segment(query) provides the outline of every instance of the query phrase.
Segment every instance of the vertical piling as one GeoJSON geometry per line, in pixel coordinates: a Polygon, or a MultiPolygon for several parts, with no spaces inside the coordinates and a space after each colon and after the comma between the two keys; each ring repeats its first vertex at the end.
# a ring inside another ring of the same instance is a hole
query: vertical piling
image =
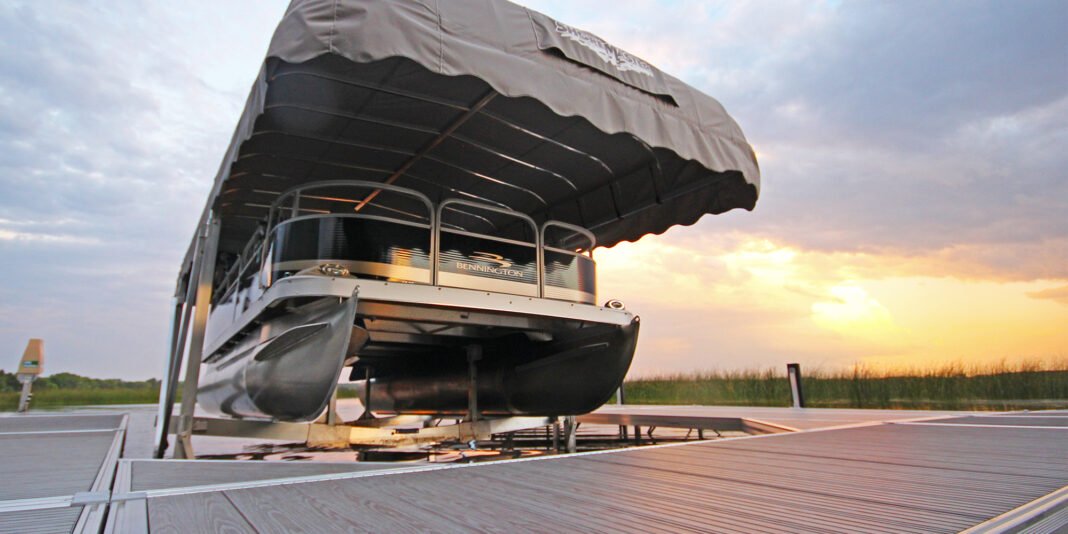
{"type": "Polygon", "coordinates": [[[803,393],[801,381],[801,374],[800,365],[797,363],[791,363],[787,365],[787,371],[791,389],[792,401],[792,406],[795,408],[803,408],[805,403],[803,393]]]}

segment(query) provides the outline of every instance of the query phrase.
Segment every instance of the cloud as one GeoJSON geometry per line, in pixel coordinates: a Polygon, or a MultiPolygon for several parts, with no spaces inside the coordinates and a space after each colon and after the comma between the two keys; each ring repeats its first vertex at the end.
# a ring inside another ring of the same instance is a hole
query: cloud
{"type": "Polygon", "coordinates": [[[1068,285],[1029,292],[1026,294],[1029,296],[1036,299],[1043,299],[1055,301],[1061,304],[1068,305],[1068,285]]]}
{"type": "Polygon", "coordinates": [[[885,255],[897,258],[934,258],[909,264],[949,267],[949,273],[1022,280],[1068,278],[1068,262],[1058,260],[1068,249],[1068,151],[1068,69],[1064,68],[1064,51],[1068,45],[1062,22],[1068,18],[1068,5],[1051,0],[1009,5],[1001,2],[944,2],[934,6],[914,1],[877,4],[822,2],[651,2],[636,0],[618,3],[607,11],[599,3],[534,1],[532,6],[591,30],[720,99],[742,127],[759,154],[763,177],[762,196],[755,211],[705,219],[698,227],[714,234],[732,231],[764,237],[799,250],[885,255]]]}
{"type": "MultiPolygon", "coordinates": [[[[1063,302],[1059,288],[1068,277],[1068,151],[1068,70],[1064,66],[1066,3],[1054,1],[937,3],[739,2],[622,0],[616,3],[530,0],[531,7],[598,34],[722,100],[757,149],[763,172],[762,196],[754,212],[730,212],[637,246],[625,244],[601,254],[604,297],[621,297],[644,318],[637,370],[777,364],[790,358],[839,365],[867,354],[902,353],[916,348],[828,329],[813,320],[814,302],[826,313],[853,307],[875,318],[883,307],[900,329],[917,329],[908,317],[925,315],[894,297],[927,283],[964,302],[974,287],[991,298],[973,303],[996,311],[998,299],[1010,299],[1025,317],[1044,299],[1063,302]]],[[[0,347],[17,354],[30,336],[46,337],[52,367],[95,375],[158,376],[168,329],[168,304],[178,264],[285,1],[170,4],[152,2],[8,2],[0,5],[0,224],[0,347]]],[[[967,308],[952,308],[931,322],[958,320],[967,308]]],[[[1019,326],[1049,345],[1061,338],[1019,326]]],[[[1044,326],[1060,316],[1041,316],[1044,326]]]]}
{"type": "Polygon", "coordinates": [[[56,234],[32,233],[9,230],[0,228],[0,241],[12,241],[37,242],[57,244],[95,244],[99,242],[95,238],[71,236],[72,235],[56,234]]]}
{"type": "Polygon", "coordinates": [[[695,226],[597,252],[601,298],[619,298],[642,317],[642,331],[633,371],[637,375],[687,371],[697,368],[778,367],[790,360],[810,366],[840,368],[860,361],[888,367],[923,366],[954,361],[993,362],[1001,359],[1056,358],[1068,341],[1068,308],[1037,301],[1035,297],[1062,297],[1068,286],[1049,289],[1057,280],[1022,281],[989,275],[951,257],[918,257],[803,250],[755,236],[735,232],[712,237],[695,226]]]}
{"type": "Polygon", "coordinates": [[[46,338],[50,368],[98,376],[159,377],[167,334],[168,304],[179,264],[218,164],[284,3],[230,3],[192,7],[144,2],[120,4],[85,2],[9,2],[0,6],[0,144],[0,257],[0,336],[0,347],[14,355],[30,336],[46,338]]]}

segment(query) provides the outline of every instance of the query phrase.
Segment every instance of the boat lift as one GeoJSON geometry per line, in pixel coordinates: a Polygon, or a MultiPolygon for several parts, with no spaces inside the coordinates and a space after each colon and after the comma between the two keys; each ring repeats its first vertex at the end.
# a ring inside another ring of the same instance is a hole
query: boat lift
{"type": "MultiPolygon", "coordinates": [[[[229,270],[240,270],[258,233],[268,239],[276,202],[288,193],[324,181],[373,182],[383,192],[397,186],[433,201],[432,240],[448,231],[440,220],[443,210],[480,210],[492,227],[506,219],[533,225],[538,243],[537,287],[519,292],[488,290],[441,280],[439,243],[432,243],[430,279],[422,283],[393,283],[388,277],[329,276],[328,264],[315,276],[288,273],[268,287],[277,294],[321,291],[385,313],[466,314],[508,324],[513,334],[531,331],[530,346],[553,340],[520,325],[550,317],[585,326],[625,315],[617,308],[550,294],[541,257],[546,224],[580,228],[602,247],[697,222],[703,215],[755,207],[760,180],[755,154],[740,129],[718,101],[596,36],[508,2],[456,1],[441,3],[301,0],[289,7],[270,45],[183,260],[172,308],[172,330],[156,429],[156,457],[166,453],[170,429],[176,431],[175,457],[193,457],[192,434],[276,436],[316,443],[399,443],[480,436],[553,423],[551,410],[498,409],[502,399],[479,395],[480,376],[498,359],[474,344],[468,349],[466,377],[454,346],[456,372],[449,376],[450,406],[460,423],[440,428],[409,405],[400,417],[342,422],[331,409],[317,422],[244,416],[232,419],[197,417],[196,401],[202,378],[215,372],[218,336],[208,329],[215,291],[225,296],[229,270]],[[183,367],[182,403],[175,415],[174,408],[183,367]],[[465,407],[456,401],[462,384],[469,388],[465,407]]],[[[595,373],[551,373],[542,368],[539,381],[570,381],[571,392],[595,373]]],[[[476,248],[468,260],[492,262],[499,253],[476,248]]],[[[621,382],[630,357],[610,371],[621,382]]],[[[526,397],[548,404],[554,397],[540,392],[526,397]]],[[[378,199],[375,192],[361,200],[354,211],[378,199]]],[[[292,208],[295,214],[308,207],[295,199],[292,208]]],[[[449,318],[431,317],[432,321],[448,325],[449,318]]],[[[486,332],[467,339],[491,339],[486,332]]]]}
{"type": "MultiPolygon", "coordinates": [[[[478,363],[482,356],[480,344],[467,347],[468,374],[467,411],[453,418],[409,415],[374,418],[368,409],[356,420],[342,422],[336,411],[336,390],[325,413],[315,422],[301,423],[252,419],[230,419],[195,416],[196,398],[205,346],[209,311],[211,306],[214,274],[211,270],[217,250],[218,222],[212,219],[198,235],[194,265],[184,287],[180,286],[174,304],[171,349],[162,386],[156,433],[156,458],[162,458],[168,446],[166,429],[176,435],[174,457],[195,458],[191,438],[193,434],[264,439],[290,440],[314,447],[346,447],[351,445],[400,446],[443,441],[476,442],[495,435],[552,425],[557,436],[561,431],[568,450],[574,452],[576,423],[573,416],[557,417],[487,416],[480,412],[478,402],[478,363]],[[178,376],[185,360],[185,372],[179,416],[172,422],[178,376]],[[453,424],[441,424],[453,419],[453,424]]],[[[356,299],[361,286],[387,292],[392,303],[405,302],[415,304],[448,301],[450,292],[458,294],[458,299],[470,299],[469,290],[436,285],[402,284],[354,279],[356,299]]],[[[503,306],[518,299],[513,295],[485,292],[480,302],[468,304],[484,313],[516,311],[503,306]]],[[[603,319],[595,316],[607,308],[583,306],[571,312],[575,319],[590,322],[603,319]]],[[[455,312],[435,311],[434,307],[418,306],[424,313],[437,314],[430,320],[442,323],[456,322],[455,312]]],[[[371,380],[365,380],[361,401],[365,407],[370,406],[371,380]]],[[[627,316],[619,303],[614,303],[609,309],[627,316]]],[[[565,303],[541,302],[542,307],[564,307],[565,303]]],[[[276,281],[280,286],[299,281],[291,278],[276,281]]],[[[378,310],[375,315],[388,317],[388,312],[378,310]]],[[[539,295],[545,290],[539,277],[539,295]]],[[[372,183],[357,183],[366,186],[382,186],[372,183]]],[[[534,307],[540,304],[533,299],[528,299],[534,307]]],[[[564,223],[551,223],[566,228],[564,223]]],[[[580,234],[582,228],[572,228],[580,234]]]]}

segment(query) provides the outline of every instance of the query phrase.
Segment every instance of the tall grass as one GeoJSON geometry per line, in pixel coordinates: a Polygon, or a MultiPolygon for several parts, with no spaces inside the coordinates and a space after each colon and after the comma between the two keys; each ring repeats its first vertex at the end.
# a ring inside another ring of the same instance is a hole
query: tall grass
{"type": "MultiPolygon", "coordinates": [[[[879,370],[861,364],[839,371],[804,370],[802,383],[808,407],[997,410],[1068,408],[1068,361],[1045,363],[1032,361],[1014,365],[1004,364],[969,366],[959,363],[930,368],[879,370]]],[[[627,381],[624,387],[626,402],[634,404],[690,404],[713,405],[788,406],[792,399],[784,369],[754,369],[731,371],[708,371],[644,377],[627,381]]],[[[31,407],[38,408],[89,405],[157,403],[158,399],[158,384],[141,387],[35,388],[31,407]]],[[[2,391],[0,395],[0,411],[16,410],[19,395],[18,391],[2,391]]],[[[359,397],[360,390],[342,387],[338,397],[359,397]]]]}
{"type": "MultiPolygon", "coordinates": [[[[158,388],[74,388],[70,389],[34,389],[30,408],[52,408],[68,406],[157,403],[159,399],[158,388]]],[[[17,409],[20,392],[0,392],[0,411],[12,411],[17,409]]]]}
{"type": "MultiPolygon", "coordinates": [[[[968,366],[958,363],[925,369],[878,370],[860,364],[841,371],[804,370],[802,383],[807,407],[1000,410],[1054,408],[1068,408],[1068,362],[1046,363],[1031,361],[1013,365],[1004,363],[968,366]]],[[[627,381],[624,387],[626,403],[638,404],[694,404],[768,406],[789,406],[792,399],[784,369],[733,371],[710,371],[654,376],[627,381]]]]}

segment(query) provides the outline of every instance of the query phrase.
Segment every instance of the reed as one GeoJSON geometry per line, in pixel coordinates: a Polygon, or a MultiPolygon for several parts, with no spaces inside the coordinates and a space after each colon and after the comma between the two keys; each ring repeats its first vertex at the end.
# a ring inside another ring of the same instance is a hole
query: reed
{"type": "MultiPolygon", "coordinates": [[[[803,384],[807,407],[982,410],[1006,410],[1068,408],[1068,360],[1055,362],[1027,361],[1016,364],[967,365],[955,363],[929,368],[879,369],[861,364],[834,371],[804,369],[803,384]]],[[[650,376],[628,380],[624,386],[627,404],[679,404],[769,406],[789,406],[790,392],[784,368],[694,372],[650,376]]],[[[101,387],[99,382],[91,382],[95,387],[64,387],[60,384],[34,388],[32,408],[50,408],[66,406],[157,403],[158,399],[158,381],[120,383],[118,387],[101,387]]],[[[0,411],[16,410],[19,395],[18,390],[0,391],[0,411]]],[[[339,398],[359,397],[360,390],[341,386],[339,398]]]]}
{"type": "MultiPolygon", "coordinates": [[[[936,367],[880,370],[861,364],[838,371],[804,370],[802,383],[807,407],[984,410],[1002,410],[1068,408],[1068,362],[1025,361],[1017,364],[1002,363],[982,365],[948,364],[936,367]]],[[[626,402],[636,404],[689,404],[767,406],[789,406],[791,399],[789,386],[784,369],[773,369],[729,371],[708,371],[651,376],[628,380],[624,387],[626,402]]]]}
{"type": "MultiPolygon", "coordinates": [[[[157,403],[159,399],[159,393],[157,388],[86,388],[61,389],[39,389],[34,388],[31,408],[51,408],[69,406],[125,404],[142,404],[157,403]]],[[[0,392],[0,411],[12,411],[17,408],[20,392],[0,392]]]]}

